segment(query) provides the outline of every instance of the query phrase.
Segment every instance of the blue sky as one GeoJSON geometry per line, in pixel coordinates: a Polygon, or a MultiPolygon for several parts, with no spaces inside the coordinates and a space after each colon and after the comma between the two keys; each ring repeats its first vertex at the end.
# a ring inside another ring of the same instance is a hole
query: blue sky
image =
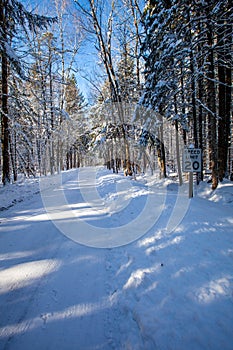
{"type": "MultiPolygon", "coordinates": [[[[98,60],[97,51],[94,45],[94,40],[90,40],[90,38],[83,40],[75,60],[74,68],[76,72],[75,74],[77,79],[78,84],[81,91],[84,95],[87,100],[90,94],[90,85],[87,81],[94,79],[95,83],[95,72],[100,70],[98,64],[98,60]]],[[[26,9],[37,13],[49,16],[56,16],[56,9],[53,1],[29,0],[18,0],[24,5],[26,9]]],[[[71,34],[69,34],[71,40],[74,40],[74,28],[72,25],[72,17],[76,12],[78,15],[78,9],[74,2],[75,1],[70,0],[70,4],[68,10],[70,13],[65,17],[69,20],[65,24],[66,29],[70,30],[71,34]],[[70,15],[70,19],[68,18],[70,15]]],[[[70,45],[68,37],[67,42],[67,47],[70,45]]],[[[69,64],[69,59],[67,59],[67,64],[69,64]]]]}
{"type": "MultiPolygon", "coordinates": [[[[91,84],[86,80],[91,80],[95,84],[100,85],[100,79],[105,80],[105,71],[100,68],[98,54],[94,44],[95,44],[95,36],[91,36],[86,33],[86,37],[83,41],[76,57],[75,67],[77,81],[81,90],[86,98],[88,98],[91,84]]],[[[68,31],[67,48],[72,48],[72,44],[69,43],[69,37],[74,39],[74,35],[77,31],[72,23],[74,14],[78,16],[79,12],[79,9],[74,0],[50,0],[51,1],[39,0],[20,0],[28,10],[33,10],[38,13],[49,16],[56,16],[57,14],[55,5],[55,1],[60,3],[64,2],[69,5],[66,7],[64,19],[68,19],[64,23],[66,27],[67,33],[68,31]]],[[[111,0],[101,0],[98,2],[103,4],[101,13],[103,25],[107,25],[110,7],[111,7],[111,0]]],[[[80,2],[84,7],[87,1],[85,0],[80,0],[80,2]]],[[[121,13],[122,10],[120,6],[118,3],[117,10],[121,13]]],[[[116,36],[118,47],[119,49],[119,37],[116,36]]],[[[143,8],[144,0],[141,0],[141,8],[143,8]]],[[[67,63],[68,65],[68,58],[67,63]]]]}

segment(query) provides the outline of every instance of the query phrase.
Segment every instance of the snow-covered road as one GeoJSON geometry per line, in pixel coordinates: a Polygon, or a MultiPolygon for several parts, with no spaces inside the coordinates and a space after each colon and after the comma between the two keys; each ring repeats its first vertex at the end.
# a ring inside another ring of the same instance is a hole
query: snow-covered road
{"type": "MultiPolygon", "coordinates": [[[[0,308],[1,312],[0,321],[0,349],[84,349],[105,348],[109,338],[106,332],[109,327],[109,310],[113,303],[108,284],[108,269],[105,250],[88,248],[74,243],[61,234],[48,217],[43,205],[40,194],[36,194],[31,199],[15,206],[6,217],[1,219],[1,231],[0,240],[1,252],[0,257],[1,261],[0,282],[0,308]]],[[[67,182],[68,187],[71,182],[67,182]]]]}
{"type": "MultiPolygon", "coordinates": [[[[176,183],[166,183],[166,191],[164,196],[165,183],[160,182],[154,187],[148,187],[144,179],[133,181],[120,175],[111,174],[102,169],[92,170],[87,168],[80,171],[65,173],[50,186],[45,183],[41,184],[42,195],[37,191],[29,198],[0,213],[0,350],[54,349],[61,350],[109,349],[160,350],[200,350],[233,350],[233,229],[232,206],[224,206],[196,197],[188,205],[182,218],[178,209],[175,213],[177,217],[171,219],[178,225],[173,232],[167,231],[167,223],[171,217],[179,195],[176,183]],[[106,231],[115,233],[118,229],[121,243],[122,233],[129,222],[137,222],[137,218],[149,220],[154,212],[153,220],[139,229],[148,231],[126,237],[125,244],[116,244],[115,237],[112,241],[106,231]],[[101,235],[101,245],[105,236],[110,244],[100,249],[99,241],[95,239],[91,247],[89,236],[85,244],[85,232],[79,232],[82,228],[80,218],[101,235]],[[157,209],[152,207],[148,199],[157,202],[157,209]],[[74,241],[67,238],[70,226],[74,241]],[[76,221],[76,231],[72,226],[76,221]]],[[[184,205],[182,198],[178,205],[184,205]]]]}

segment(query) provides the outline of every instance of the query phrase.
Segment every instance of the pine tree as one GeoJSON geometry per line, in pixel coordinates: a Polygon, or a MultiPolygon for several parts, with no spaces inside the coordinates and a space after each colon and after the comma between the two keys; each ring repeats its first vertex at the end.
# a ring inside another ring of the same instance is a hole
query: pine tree
{"type": "Polygon", "coordinates": [[[119,83],[120,92],[122,99],[125,103],[135,103],[138,99],[137,86],[137,82],[135,73],[134,68],[134,61],[130,53],[129,45],[126,42],[122,47],[121,58],[118,63],[117,66],[117,75],[119,83]]]}
{"type": "Polygon", "coordinates": [[[212,189],[216,188],[218,184],[218,179],[222,179],[226,171],[227,166],[228,142],[230,132],[231,98],[231,79],[232,55],[231,51],[232,41],[232,6],[229,1],[198,1],[194,2],[181,0],[177,1],[158,1],[150,0],[145,8],[143,21],[146,33],[142,48],[142,54],[145,60],[145,89],[139,105],[143,105],[147,110],[144,116],[144,122],[148,119],[150,109],[175,122],[177,127],[177,119],[184,131],[184,143],[192,143],[197,147],[204,147],[205,163],[210,166],[212,174],[212,189]],[[188,124],[189,132],[185,131],[188,124]],[[207,138],[204,137],[207,130],[207,138]]]}
{"type": "Polygon", "coordinates": [[[81,111],[86,107],[86,104],[85,99],[77,84],[77,81],[74,74],[73,73],[71,77],[67,79],[66,83],[65,96],[65,107],[66,111],[70,116],[74,116],[81,111]]]}
{"type": "Polygon", "coordinates": [[[230,134],[231,112],[231,102],[232,96],[231,89],[232,81],[231,77],[232,71],[232,67],[231,63],[232,61],[231,52],[230,48],[232,47],[232,22],[231,20],[233,16],[232,8],[229,1],[225,1],[221,7],[223,13],[218,17],[217,24],[217,60],[218,68],[219,90],[218,97],[219,113],[218,136],[218,148],[219,170],[219,179],[221,182],[227,174],[228,149],[229,143],[230,134]]]}
{"type": "Polygon", "coordinates": [[[87,151],[87,146],[89,142],[89,138],[87,134],[87,121],[84,112],[87,105],[84,97],[77,84],[77,81],[73,73],[71,77],[67,78],[65,92],[65,102],[64,100],[65,109],[69,116],[67,135],[66,144],[66,169],[69,169],[73,167],[78,167],[81,165],[82,159],[84,155],[87,151]]]}

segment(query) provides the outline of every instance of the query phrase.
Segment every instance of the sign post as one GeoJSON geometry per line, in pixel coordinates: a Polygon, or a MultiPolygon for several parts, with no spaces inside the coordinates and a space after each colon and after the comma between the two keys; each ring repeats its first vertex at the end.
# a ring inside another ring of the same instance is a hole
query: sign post
{"type": "Polygon", "coordinates": [[[202,153],[201,149],[192,147],[188,147],[190,148],[185,148],[183,154],[183,171],[189,173],[189,198],[193,197],[193,173],[196,172],[201,172],[201,167],[202,153]]]}
{"type": "Polygon", "coordinates": [[[193,172],[189,172],[189,198],[192,198],[193,196],[193,172]]]}

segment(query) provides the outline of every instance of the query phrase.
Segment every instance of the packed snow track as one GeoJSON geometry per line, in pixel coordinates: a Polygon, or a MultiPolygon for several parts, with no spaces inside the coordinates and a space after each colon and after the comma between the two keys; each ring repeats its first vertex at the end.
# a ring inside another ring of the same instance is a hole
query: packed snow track
{"type": "MultiPolygon", "coordinates": [[[[33,188],[33,195],[0,212],[0,350],[90,350],[95,349],[170,350],[233,350],[233,256],[232,203],[214,203],[197,196],[188,202],[182,197],[176,182],[169,180],[156,180],[152,178],[140,177],[135,181],[120,174],[113,174],[100,167],[70,171],[40,184],[40,189],[33,188]]],[[[233,186],[227,183],[223,190],[230,194],[233,186]]],[[[1,207],[6,193],[1,191],[1,207]]]]}

